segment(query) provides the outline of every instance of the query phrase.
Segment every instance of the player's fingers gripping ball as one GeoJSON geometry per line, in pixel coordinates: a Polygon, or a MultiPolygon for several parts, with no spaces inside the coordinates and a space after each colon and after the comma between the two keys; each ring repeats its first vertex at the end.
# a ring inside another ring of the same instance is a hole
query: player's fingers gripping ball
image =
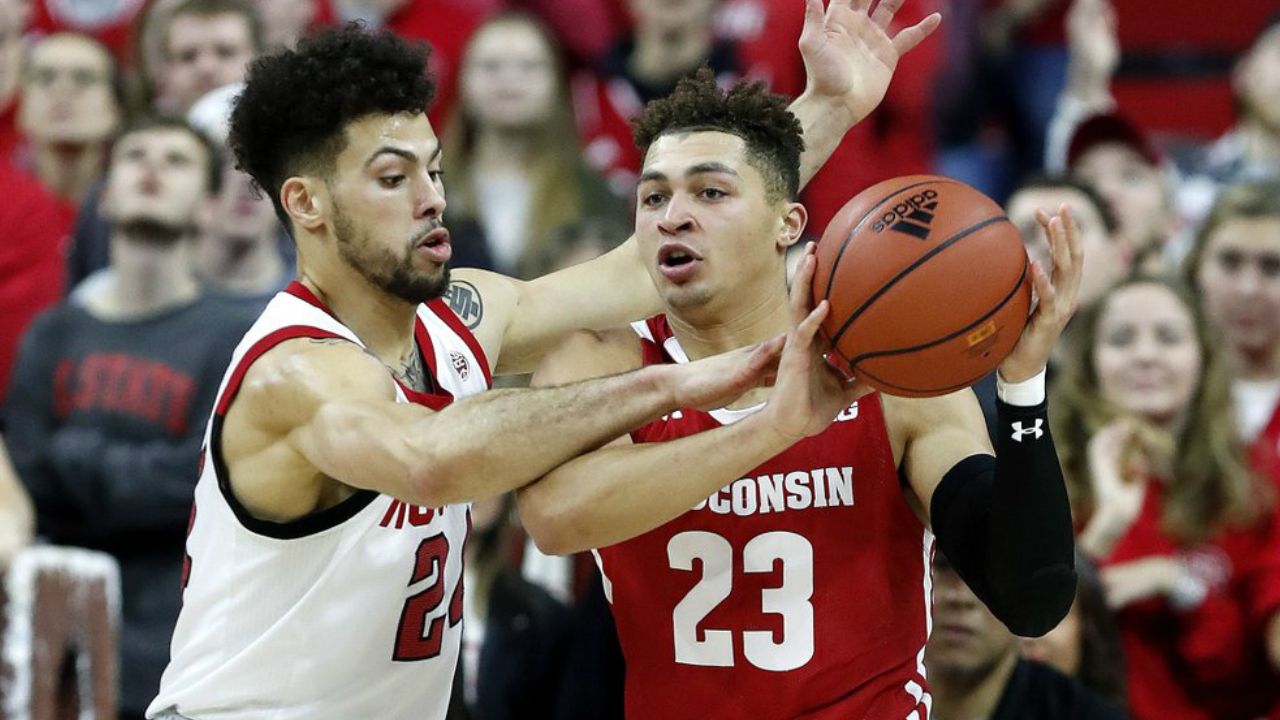
{"type": "Polygon", "coordinates": [[[893,395],[925,397],[944,394],[970,385],[994,370],[1015,345],[1027,321],[1032,299],[1031,267],[1021,237],[998,204],[968,185],[945,177],[918,175],[884,180],[852,198],[828,225],[816,249],[817,267],[813,283],[814,304],[826,298],[832,306],[821,330],[832,346],[830,360],[877,389],[893,395]]]}

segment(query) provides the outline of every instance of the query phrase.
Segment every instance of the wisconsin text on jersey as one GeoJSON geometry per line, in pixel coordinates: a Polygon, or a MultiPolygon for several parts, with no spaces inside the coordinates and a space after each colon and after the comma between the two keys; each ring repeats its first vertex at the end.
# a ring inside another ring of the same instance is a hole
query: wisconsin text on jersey
{"type": "Polygon", "coordinates": [[[853,480],[853,468],[848,466],[792,471],[736,480],[694,507],[693,511],[708,510],[714,514],[746,516],[757,514],[847,506],[854,505],[853,480]]]}

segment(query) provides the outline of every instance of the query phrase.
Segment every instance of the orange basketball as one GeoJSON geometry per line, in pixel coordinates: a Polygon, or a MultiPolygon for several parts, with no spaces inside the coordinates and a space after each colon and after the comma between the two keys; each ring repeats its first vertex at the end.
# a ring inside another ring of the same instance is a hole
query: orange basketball
{"type": "Polygon", "coordinates": [[[1020,235],[997,203],[964,183],[944,177],[921,175],[894,178],[874,185],[851,199],[830,223],[817,246],[817,265],[813,288],[814,303],[826,298],[832,306],[822,328],[837,357],[858,377],[887,394],[919,397],[941,395],[970,385],[992,371],[1014,347],[1027,321],[1032,296],[1031,267],[1020,235]]]}

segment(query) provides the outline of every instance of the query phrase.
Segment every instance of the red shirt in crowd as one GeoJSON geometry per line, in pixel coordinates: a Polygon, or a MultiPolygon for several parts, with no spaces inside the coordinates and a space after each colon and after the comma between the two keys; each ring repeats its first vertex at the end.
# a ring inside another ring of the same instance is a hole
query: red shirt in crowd
{"type": "Polygon", "coordinates": [[[47,192],[34,180],[17,170],[7,162],[0,162],[0,195],[5,199],[0,205],[0,227],[3,237],[0,247],[0,335],[0,405],[7,393],[11,366],[26,326],[37,313],[61,299],[64,283],[64,248],[74,220],[74,212],[47,192]]]}
{"type": "Polygon", "coordinates": [[[1132,717],[1136,720],[1252,720],[1276,709],[1280,701],[1280,679],[1271,669],[1263,642],[1268,624],[1280,610],[1280,515],[1272,512],[1254,527],[1229,529],[1189,548],[1162,528],[1164,485],[1156,480],[1148,483],[1144,504],[1137,519],[1102,564],[1105,568],[1152,557],[1179,557],[1208,588],[1206,598],[1195,608],[1178,610],[1163,595],[1135,602],[1119,610],[1117,619],[1127,667],[1128,697],[1132,717]]]}

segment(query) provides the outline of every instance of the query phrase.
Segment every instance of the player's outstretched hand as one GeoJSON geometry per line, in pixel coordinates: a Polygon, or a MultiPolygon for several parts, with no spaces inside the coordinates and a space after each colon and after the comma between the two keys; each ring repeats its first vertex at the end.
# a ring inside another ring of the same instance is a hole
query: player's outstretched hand
{"type": "Polygon", "coordinates": [[[795,273],[790,298],[793,326],[786,338],[786,344],[778,364],[777,377],[766,408],[772,427],[781,435],[793,442],[820,432],[830,424],[840,412],[870,389],[860,382],[847,380],[823,359],[828,348],[817,332],[831,307],[825,299],[811,309],[811,286],[816,267],[813,243],[809,243],[795,273]]]}
{"type": "Polygon", "coordinates": [[[785,340],[783,335],[768,341],[683,364],[669,366],[674,376],[673,388],[678,407],[708,410],[727,405],[749,390],[773,381],[785,340]]]}
{"type": "Polygon", "coordinates": [[[854,123],[866,117],[883,99],[900,58],[918,45],[940,25],[941,17],[937,12],[891,36],[890,23],[905,0],[883,0],[871,11],[872,0],[831,0],[824,11],[823,0],[806,0],[806,13],[799,45],[807,75],[807,92],[838,99],[849,111],[854,123]]]}
{"type": "Polygon", "coordinates": [[[1083,266],[1083,251],[1078,227],[1064,203],[1056,216],[1051,217],[1042,210],[1037,211],[1037,218],[1047,237],[1053,264],[1051,274],[1038,263],[1032,263],[1032,279],[1038,302],[1014,349],[999,366],[1000,376],[1007,382],[1020,382],[1033,377],[1045,368],[1055,343],[1076,309],[1083,266]]]}

